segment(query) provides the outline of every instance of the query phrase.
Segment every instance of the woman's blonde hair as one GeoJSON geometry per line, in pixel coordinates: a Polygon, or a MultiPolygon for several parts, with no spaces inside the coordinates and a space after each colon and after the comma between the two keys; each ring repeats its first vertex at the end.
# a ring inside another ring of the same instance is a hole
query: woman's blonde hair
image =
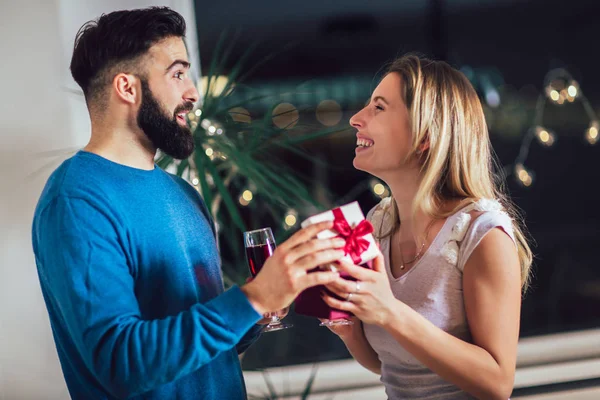
{"type": "MultiPolygon", "coordinates": [[[[402,96],[409,111],[413,136],[412,149],[406,158],[418,157],[422,160],[421,183],[414,200],[413,214],[419,210],[434,218],[444,218],[454,213],[459,208],[482,199],[497,199],[512,218],[521,269],[521,279],[523,291],[528,288],[532,256],[522,218],[505,192],[504,179],[492,149],[484,114],[478,95],[469,81],[463,74],[444,62],[430,60],[414,55],[408,55],[397,59],[388,68],[387,73],[398,73],[402,79],[402,96]],[[442,202],[449,199],[465,199],[453,210],[443,212],[442,202]]],[[[394,199],[389,209],[395,222],[390,233],[398,227],[400,221],[394,199]]]]}

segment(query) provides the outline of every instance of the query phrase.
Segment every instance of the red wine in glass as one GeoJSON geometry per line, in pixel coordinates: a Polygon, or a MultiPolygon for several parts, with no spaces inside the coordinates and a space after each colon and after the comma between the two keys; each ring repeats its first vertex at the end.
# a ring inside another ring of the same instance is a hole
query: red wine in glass
{"type": "Polygon", "coordinates": [[[267,243],[253,246],[246,247],[246,254],[250,270],[253,277],[259,272],[266,261],[268,257],[272,255],[276,247],[274,243],[267,243]]]}
{"type": "MultiPolygon", "coordinates": [[[[248,264],[252,276],[255,277],[262,268],[266,261],[274,252],[276,245],[272,232],[270,228],[263,228],[261,229],[244,232],[244,242],[248,264]]],[[[294,325],[283,323],[275,312],[270,314],[271,319],[270,323],[263,328],[261,332],[270,332],[284,329],[292,327],[294,325]]]]}

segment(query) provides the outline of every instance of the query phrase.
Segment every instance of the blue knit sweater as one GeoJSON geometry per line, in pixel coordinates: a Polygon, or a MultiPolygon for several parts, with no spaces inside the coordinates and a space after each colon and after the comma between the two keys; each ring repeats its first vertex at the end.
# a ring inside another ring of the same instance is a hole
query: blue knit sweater
{"type": "Polygon", "coordinates": [[[32,240],[41,287],[48,311],[57,350],[68,389],[73,399],[106,399],[123,398],[167,400],[172,399],[245,399],[246,395],[238,354],[257,338],[259,315],[238,287],[224,291],[217,248],[212,223],[206,207],[195,189],[181,179],[157,168],[147,171],[116,164],[92,153],[81,151],[61,165],[50,177],[38,203],[33,221],[32,240]]]}

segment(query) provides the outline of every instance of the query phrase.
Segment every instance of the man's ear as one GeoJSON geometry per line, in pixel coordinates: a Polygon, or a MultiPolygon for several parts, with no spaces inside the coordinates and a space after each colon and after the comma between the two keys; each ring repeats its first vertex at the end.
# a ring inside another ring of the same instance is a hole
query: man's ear
{"type": "Polygon", "coordinates": [[[114,78],[112,84],[113,89],[118,99],[126,103],[133,104],[137,102],[140,95],[140,88],[138,84],[139,80],[137,77],[131,74],[119,73],[114,78]]]}

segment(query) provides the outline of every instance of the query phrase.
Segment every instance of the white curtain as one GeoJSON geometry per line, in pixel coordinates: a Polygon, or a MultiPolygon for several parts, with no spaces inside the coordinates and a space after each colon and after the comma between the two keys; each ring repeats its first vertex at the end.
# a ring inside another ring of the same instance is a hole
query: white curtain
{"type": "Polygon", "coordinates": [[[2,1],[0,15],[0,48],[2,52],[0,69],[0,400],[60,400],[69,398],[60,368],[39,284],[31,246],[31,223],[35,206],[47,177],[65,158],[86,144],[90,133],[89,119],[81,91],[71,78],[68,68],[76,32],[83,23],[109,11],[157,5],[169,6],[182,14],[188,24],[187,43],[193,68],[192,73],[199,77],[199,56],[193,0],[175,0],[159,2],[136,0],[26,0],[22,1],[2,1]]]}

